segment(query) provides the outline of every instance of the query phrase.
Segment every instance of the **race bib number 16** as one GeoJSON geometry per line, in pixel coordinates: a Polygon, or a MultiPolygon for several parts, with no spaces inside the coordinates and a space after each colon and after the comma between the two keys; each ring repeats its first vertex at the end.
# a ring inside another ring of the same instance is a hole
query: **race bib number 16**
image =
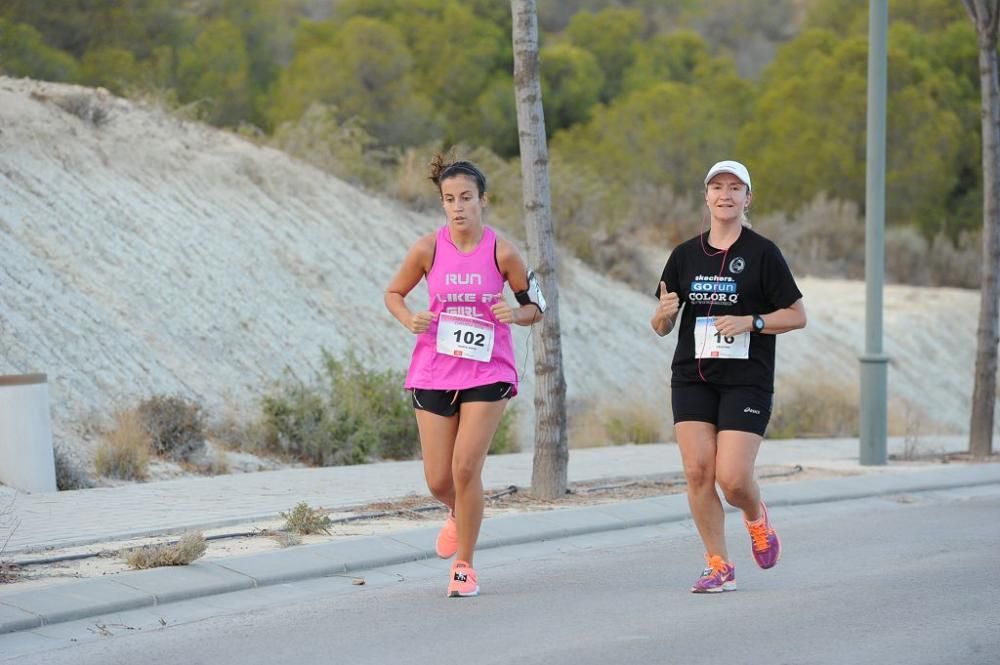
{"type": "Polygon", "coordinates": [[[737,359],[748,359],[750,338],[750,333],[742,333],[732,336],[724,336],[715,329],[715,317],[697,317],[694,330],[695,340],[695,358],[737,359]]]}
{"type": "Polygon", "coordinates": [[[436,342],[436,349],[438,353],[487,363],[491,358],[494,342],[494,323],[475,318],[442,313],[438,317],[438,324],[436,342]]]}

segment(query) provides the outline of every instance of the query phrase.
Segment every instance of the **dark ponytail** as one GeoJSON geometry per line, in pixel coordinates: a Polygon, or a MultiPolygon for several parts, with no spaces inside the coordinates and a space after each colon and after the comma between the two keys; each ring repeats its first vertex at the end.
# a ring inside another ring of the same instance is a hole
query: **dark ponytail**
{"type": "Polygon", "coordinates": [[[465,160],[450,161],[438,152],[430,163],[430,174],[429,178],[438,188],[440,194],[441,184],[446,179],[460,175],[468,176],[474,179],[476,183],[479,197],[483,197],[486,191],[486,178],[479,168],[469,161],[465,160]]]}

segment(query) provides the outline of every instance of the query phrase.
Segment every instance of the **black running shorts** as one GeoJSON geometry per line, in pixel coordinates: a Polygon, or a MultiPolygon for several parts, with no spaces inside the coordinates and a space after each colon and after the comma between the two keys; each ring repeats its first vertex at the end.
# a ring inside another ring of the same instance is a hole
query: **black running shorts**
{"type": "Polygon", "coordinates": [[[717,385],[701,382],[685,382],[672,384],[671,395],[674,424],[686,421],[697,421],[715,424],[717,431],[730,430],[748,432],[764,436],[771,414],[773,393],[757,386],[739,385],[717,385]]]}
{"type": "Polygon", "coordinates": [[[467,402],[494,402],[511,398],[513,391],[513,384],[504,382],[490,384],[466,389],[456,390],[411,389],[411,398],[414,408],[431,412],[440,416],[449,417],[456,415],[461,404],[467,402]]]}

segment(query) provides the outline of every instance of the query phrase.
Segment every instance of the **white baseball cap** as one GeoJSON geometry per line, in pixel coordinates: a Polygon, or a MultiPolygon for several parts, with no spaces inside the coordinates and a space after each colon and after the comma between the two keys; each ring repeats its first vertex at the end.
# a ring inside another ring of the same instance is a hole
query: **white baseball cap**
{"type": "Polygon", "coordinates": [[[748,169],[740,162],[729,160],[725,160],[715,163],[709,170],[705,178],[704,184],[707,186],[711,179],[717,175],[723,173],[728,173],[734,175],[747,185],[748,191],[752,191],[750,175],[748,169]]]}

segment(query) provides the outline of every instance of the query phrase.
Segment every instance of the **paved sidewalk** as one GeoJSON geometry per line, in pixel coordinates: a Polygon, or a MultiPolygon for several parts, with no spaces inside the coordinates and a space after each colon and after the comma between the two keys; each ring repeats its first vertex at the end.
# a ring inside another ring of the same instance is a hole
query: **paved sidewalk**
{"type": "MultiPolygon", "coordinates": [[[[325,469],[304,469],[184,480],[48,494],[5,493],[0,502],[15,498],[15,516],[21,521],[11,545],[13,552],[129,538],[133,536],[271,518],[301,500],[327,508],[345,507],[414,493],[426,495],[420,462],[401,462],[325,469]]],[[[139,571],[22,591],[15,587],[0,595],[0,633],[30,630],[41,626],[217,594],[434,558],[433,543],[437,525],[387,535],[196,562],[190,566],[139,571]]],[[[1000,485],[1000,464],[893,464],[883,467],[859,467],[857,440],[766,441],[759,457],[761,465],[785,465],[859,471],[856,475],[768,484],[765,494],[770,508],[914,492],[1000,485]]],[[[677,494],[640,500],[497,517],[485,520],[477,550],[688,519],[686,496],[677,494]]],[[[682,471],[675,445],[660,444],[571,451],[570,481],[644,477],[682,471]]],[[[486,488],[530,484],[531,454],[490,457],[485,472],[486,488]]],[[[959,451],[966,445],[959,438],[923,442],[925,452],[959,451]]],[[[892,441],[890,451],[903,447],[903,441],[892,441]]]]}
{"type": "MultiPolygon", "coordinates": [[[[341,467],[297,469],[182,479],[66,492],[25,494],[0,486],[0,507],[13,504],[13,523],[19,523],[5,549],[8,555],[172,533],[199,528],[204,529],[276,518],[302,500],[314,507],[336,510],[409,495],[428,496],[420,460],[341,467]]],[[[675,444],[650,444],[571,450],[568,472],[570,483],[604,479],[637,477],[682,472],[679,452],[675,444]]],[[[900,471],[906,467],[861,467],[857,464],[859,441],[850,439],[766,440],[757,459],[759,465],[792,465],[883,473],[900,471]]],[[[487,491],[514,485],[523,488],[531,485],[532,453],[489,456],[482,476],[487,491]]],[[[964,450],[968,441],[957,436],[922,440],[921,452],[947,452],[964,450]]],[[[890,452],[901,453],[906,443],[901,439],[890,440],[890,452]]]]}

